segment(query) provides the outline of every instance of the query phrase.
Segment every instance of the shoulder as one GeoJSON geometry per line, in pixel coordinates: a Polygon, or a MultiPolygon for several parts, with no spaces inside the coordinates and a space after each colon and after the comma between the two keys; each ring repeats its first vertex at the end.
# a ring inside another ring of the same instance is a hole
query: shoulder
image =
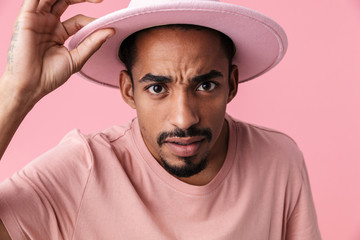
{"type": "Polygon", "coordinates": [[[286,168],[291,168],[297,171],[301,171],[304,166],[304,161],[302,153],[294,139],[286,134],[276,130],[261,126],[240,121],[230,117],[230,119],[236,130],[238,142],[238,148],[248,156],[252,156],[250,161],[260,162],[262,166],[267,166],[267,164],[277,165],[286,168]]]}
{"type": "Polygon", "coordinates": [[[93,169],[95,160],[99,155],[108,153],[113,151],[112,144],[115,141],[119,139],[125,139],[131,124],[121,126],[114,126],[103,131],[87,134],[82,133],[79,129],[75,129],[66,134],[60,142],[53,148],[43,154],[28,164],[20,173],[25,171],[27,176],[47,176],[51,175],[58,178],[60,176],[65,179],[69,179],[75,175],[79,177],[80,176],[87,177],[93,169]]]}
{"type": "Polygon", "coordinates": [[[112,143],[118,139],[123,139],[127,134],[126,127],[115,127],[108,130],[88,135],[82,133],[78,130],[71,131],[64,137],[58,145],[31,162],[24,168],[9,179],[0,184],[0,216],[11,232],[21,232],[29,226],[33,229],[31,239],[39,239],[43,236],[59,236],[63,234],[65,238],[70,238],[75,226],[78,213],[87,195],[102,193],[104,181],[108,181],[106,186],[111,186],[114,178],[109,176],[118,176],[121,171],[114,171],[120,168],[117,157],[112,148],[112,143]],[[57,229],[66,229],[61,234],[57,229]],[[114,165],[118,167],[114,170],[114,165]],[[36,227],[36,223],[41,223],[36,227]]]}
{"type": "Polygon", "coordinates": [[[276,130],[269,128],[253,124],[248,123],[229,117],[230,120],[236,129],[237,133],[241,140],[247,139],[251,144],[264,146],[278,147],[282,148],[283,150],[288,149],[292,151],[299,151],[298,146],[294,139],[286,134],[276,130]]]}

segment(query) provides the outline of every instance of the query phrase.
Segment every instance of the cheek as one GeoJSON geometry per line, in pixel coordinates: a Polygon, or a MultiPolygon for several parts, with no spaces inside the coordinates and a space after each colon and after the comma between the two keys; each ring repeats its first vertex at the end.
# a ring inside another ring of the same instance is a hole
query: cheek
{"type": "Polygon", "coordinates": [[[140,120],[139,122],[141,130],[141,133],[146,145],[151,145],[147,147],[153,148],[157,147],[155,145],[156,139],[154,137],[155,133],[151,132],[151,128],[149,128],[149,126],[143,123],[140,123],[140,120]]]}
{"type": "Polygon", "coordinates": [[[149,131],[152,131],[156,130],[161,131],[165,124],[166,118],[167,120],[167,115],[171,109],[171,101],[164,99],[161,100],[152,98],[148,93],[140,92],[136,93],[135,91],[134,97],[136,108],[137,115],[138,119],[142,121],[145,125],[149,125],[149,131]]]}
{"type": "Polygon", "coordinates": [[[220,97],[218,98],[214,98],[205,102],[201,108],[201,117],[205,125],[207,125],[212,129],[214,136],[213,137],[214,141],[220,134],[223,126],[225,113],[226,113],[227,99],[228,98],[220,97]]]}
{"type": "Polygon", "coordinates": [[[162,130],[162,126],[164,126],[164,115],[165,111],[160,104],[154,104],[147,99],[143,98],[136,100],[136,109],[137,115],[142,132],[143,137],[148,144],[150,143],[154,148],[157,146],[157,137],[162,130]]]}
{"type": "Polygon", "coordinates": [[[222,119],[224,118],[224,114],[226,110],[227,103],[227,99],[224,95],[220,95],[215,97],[207,99],[203,101],[202,100],[201,111],[202,115],[208,116],[209,117],[215,121],[217,120],[215,119],[222,119]]]}
{"type": "Polygon", "coordinates": [[[161,130],[161,129],[158,128],[161,127],[160,121],[155,117],[159,115],[158,114],[154,114],[152,110],[148,109],[142,110],[137,108],[137,115],[141,132],[144,142],[148,149],[154,157],[158,159],[159,146],[158,146],[157,142],[157,138],[161,130]]]}
{"type": "Polygon", "coordinates": [[[144,107],[137,107],[136,109],[139,122],[144,134],[146,133],[146,135],[151,137],[155,136],[161,122],[160,118],[160,114],[158,113],[158,109],[153,108],[151,105],[148,105],[144,107]]]}
{"type": "Polygon", "coordinates": [[[146,99],[144,98],[139,101],[136,102],[136,110],[138,118],[145,124],[152,126],[152,128],[157,128],[159,124],[160,126],[162,121],[164,121],[164,116],[167,111],[167,110],[164,106],[164,104],[161,104],[157,102],[151,101],[151,99],[146,99]]]}

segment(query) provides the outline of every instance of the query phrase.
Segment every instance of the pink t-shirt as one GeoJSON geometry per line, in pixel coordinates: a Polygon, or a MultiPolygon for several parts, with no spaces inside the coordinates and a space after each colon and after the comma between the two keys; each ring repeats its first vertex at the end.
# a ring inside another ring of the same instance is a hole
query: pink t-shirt
{"type": "Polygon", "coordinates": [[[185,183],[167,173],[152,156],[143,142],[136,118],[126,127],[115,126],[103,132],[84,137],[79,131],[71,131],[58,146],[46,153],[0,185],[0,216],[13,240],[29,239],[139,239],[204,239],[281,240],[321,240],[307,174],[302,155],[293,141],[284,134],[237,121],[226,115],[230,132],[227,156],[222,168],[211,182],[204,186],[196,186],[185,183]]]}

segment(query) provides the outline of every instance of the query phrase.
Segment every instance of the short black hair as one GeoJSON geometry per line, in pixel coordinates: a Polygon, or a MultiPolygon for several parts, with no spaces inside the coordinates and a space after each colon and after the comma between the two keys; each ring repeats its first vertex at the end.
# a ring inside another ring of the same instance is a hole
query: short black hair
{"type": "Polygon", "coordinates": [[[219,31],[215,30],[211,28],[201,26],[188,24],[171,24],[165,25],[157,26],[141,30],[134,33],[125,39],[120,46],[118,53],[119,58],[124,64],[131,78],[131,81],[133,81],[131,72],[135,59],[137,51],[136,46],[136,39],[139,33],[150,30],[165,28],[170,29],[178,29],[187,31],[188,30],[194,30],[198,31],[209,30],[216,33],[220,36],[220,42],[225,54],[229,61],[229,67],[231,66],[233,58],[236,52],[236,49],[234,44],[230,37],[219,31]]]}

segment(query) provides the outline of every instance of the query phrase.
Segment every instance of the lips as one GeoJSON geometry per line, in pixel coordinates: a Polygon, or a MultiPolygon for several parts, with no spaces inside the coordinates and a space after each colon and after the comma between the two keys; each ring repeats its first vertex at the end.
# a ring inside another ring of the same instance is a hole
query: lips
{"type": "Polygon", "coordinates": [[[197,154],[200,148],[203,141],[204,141],[204,137],[191,137],[189,138],[172,138],[166,139],[165,144],[173,154],[179,157],[189,157],[193,156],[197,154]]]}

